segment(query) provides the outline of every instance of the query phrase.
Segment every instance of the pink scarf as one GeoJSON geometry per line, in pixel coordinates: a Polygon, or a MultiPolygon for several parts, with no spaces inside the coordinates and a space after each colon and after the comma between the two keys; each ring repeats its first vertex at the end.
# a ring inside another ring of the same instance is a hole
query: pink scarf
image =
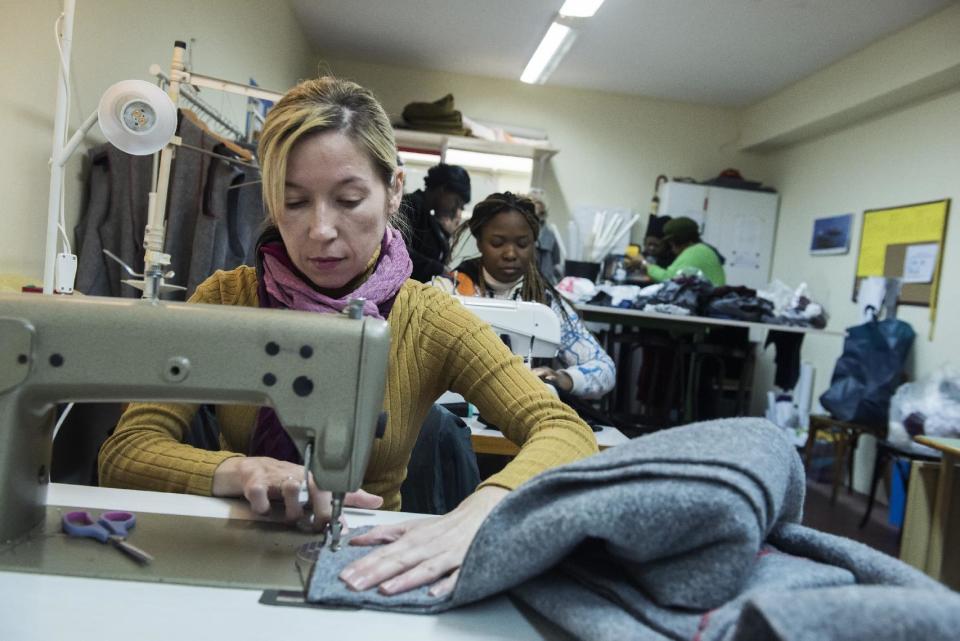
{"type": "Polygon", "coordinates": [[[373,272],[359,287],[340,298],[334,298],[322,293],[310,284],[293,264],[282,242],[270,242],[262,244],[259,248],[263,263],[260,293],[267,292],[267,301],[261,298],[260,307],[278,307],[305,311],[328,312],[341,312],[352,298],[365,298],[363,314],[382,320],[388,315],[399,289],[412,273],[412,263],[401,234],[388,226],[382,240],[380,254],[373,272]]]}
{"type": "MultiPolygon", "coordinates": [[[[412,263],[401,234],[388,226],[381,244],[380,254],[372,274],[356,289],[339,298],[334,298],[320,292],[311,285],[293,264],[275,228],[265,232],[258,248],[259,305],[265,308],[284,308],[325,313],[341,312],[352,298],[365,298],[363,314],[383,320],[388,316],[400,288],[412,273],[412,263]]],[[[300,464],[302,456],[280,423],[273,408],[263,406],[258,413],[256,426],[250,440],[249,451],[250,456],[265,456],[300,464]]]]}

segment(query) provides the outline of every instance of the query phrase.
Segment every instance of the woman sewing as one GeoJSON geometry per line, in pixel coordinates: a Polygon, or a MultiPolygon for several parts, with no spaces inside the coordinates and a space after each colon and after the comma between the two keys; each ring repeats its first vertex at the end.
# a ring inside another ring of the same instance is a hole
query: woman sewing
{"type": "Polygon", "coordinates": [[[465,296],[480,296],[536,302],[550,306],[561,320],[561,346],[558,358],[563,368],[539,367],[532,370],[536,375],[574,396],[586,398],[600,398],[615,386],[615,370],[613,361],[585,326],[573,309],[546,280],[537,265],[536,241],[539,236],[541,221],[537,216],[534,201],[507,192],[492,194],[474,206],[472,217],[458,228],[454,235],[452,247],[457,246],[466,230],[475,238],[481,256],[461,262],[450,278],[438,277],[433,283],[450,292],[465,296]]]}
{"type": "MultiPolygon", "coordinates": [[[[386,319],[392,332],[384,407],[389,417],[385,435],[374,444],[362,490],[347,496],[347,506],[400,510],[400,487],[420,425],[436,397],[448,389],[462,394],[502,428],[506,436],[522,447],[519,455],[501,472],[489,478],[453,511],[439,518],[378,527],[350,541],[355,545],[387,544],[344,569],[340,578],[356,591],[375,587],[389,595],[431,583],[434,595],[452,590],[458,568],[480,523],[507,492],[546,469],[593,454],[598,447],[590,430],[571,409],[558,401],[507,349],[488,326],[439,289],[410,280],[411,262],[400,234],[391,224],[399,212],[404,175],[396,163],[396,146],[388,116],[370,92],[353,83],[327,77],[302,83],[285,95],[269,113],[258,145],[269,224],[258,245],[257,265],[214,274],[198,287],[190,302],[336,313],[353,297],[365,298],[365,314],[386,319]]],[[[183,443],[196,404],[132,404],[100,451],[99,474],[102,485],[246,498],[255,512],[268,513],[271,500],[284,502],[287,519],[294,521],[303,513],[298,498],[303,471],[298,454],[270,408],[218,406],[222,450],[199,450],[183,443]]],[[[329,494],[310,484],[310,499],[320,527],[330,514],[329,494]]]]}

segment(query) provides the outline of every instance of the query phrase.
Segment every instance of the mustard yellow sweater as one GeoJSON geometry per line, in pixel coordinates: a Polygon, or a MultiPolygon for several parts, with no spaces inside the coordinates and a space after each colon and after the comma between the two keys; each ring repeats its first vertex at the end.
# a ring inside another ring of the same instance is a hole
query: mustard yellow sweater
{"type": "MultiPolygon", "coordinates": [[[[384,498],[384,509],[400,510],[400,488],[421,425],[432,403],[447,389],[462,394],[522,450],[503,470],[483,483],[512,489],[546,469],[568,463],[598,451],[592,431],[570,408],[558,401],[485,324],[466,310],[459,302],[437,288],[409,280],[401,288],[388,319],[391,341],[384,407],[389,416],[385,436],[375,441],[362,488],[384,498]]],[[[223,405],[216,408],[221,431],[221,451],[201,450],[182,443],[197,404],[133,403],[122,416],[113,435],[102,446],[99,458],[99,479],[106,486],[210,495],[214,470],[225,459],[245,453],[255,426],[257,407],[248,405],[223,405]]],[[[197,288],[190,302],[258,307],[256,274],[249,266],[226,272],[218,271],[197,288]]]]}

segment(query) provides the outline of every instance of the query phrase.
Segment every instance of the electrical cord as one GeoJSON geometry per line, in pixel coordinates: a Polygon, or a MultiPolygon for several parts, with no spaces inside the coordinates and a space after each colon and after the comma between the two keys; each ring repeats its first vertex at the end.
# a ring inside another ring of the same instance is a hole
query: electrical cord
{"type": "MultiPolygon", "coordinates": [[[[61,36],[60,32],[61,24],[65,16],[62,12],[55,21],[54,26],[54,34],[58,52],[58,58],[60,65],[60,69],[63,80],[65,93],[65,103],[67,107],[67,113],[66,124],[69,124],[70,112],[71,89],[69,79],[69,75],[65,60],[61,43],[61,36]]],[[[63,244],[67,254],[72,254],[72,249],[66,229],[65,216],[65,184],[61,180],[59,199],[59,219],[57,227],[63,240],[63,244]]],[[[65,145],[67,141],[67,128],[65,125],[61,145],[65,145]]]]}

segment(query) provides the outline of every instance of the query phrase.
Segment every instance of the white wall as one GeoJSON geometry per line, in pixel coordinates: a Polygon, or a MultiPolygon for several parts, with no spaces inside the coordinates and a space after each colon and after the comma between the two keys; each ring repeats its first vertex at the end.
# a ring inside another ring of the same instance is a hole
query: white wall
{"type": "MultiPolygon", "coordinates": [[[[951,198],[955,217],[960,194],[960,90],[777,154],[771,165],[782,193],[780,219],[772,273],[790,283],[808,282],[815,298],[824,302],[831,314],[831,327],[838,329],[858,323],[857,309],[851,298],[864,210],[951,198]],[[814,218],[850,212],[855,213],[851,252],[847,255],[814,257],[808,254],[814,218]]],[[[960,310],[960,299],[953,294],[960,283],[960,234],[948,223],[936,322],[932,341],[928,307],[900,306],[899,317],[911,323],[917,333],[911,373],[920,377],[942,363],[960,358],[960,337],[954,329],[960,310]]],[[[840,346],[830,339],[820,338],[805,345],[804,356],[813,360],[818,368],[818,393],[825,388],[840,346]]]]}
{"type": "MultiPolygon", "coordinates": [[[[242,81],[252,76],[264,87],[282,91],[315,72],[312,50],[286,3],[251,0],[165,0],[161,3],[132,2],[124,0],[77,0],[72,62],[74,86],[71,131],[95,108],[103,91],[116,81],[131,78],[150,80],[147,70],[152,62],[168,68],[174,40],[194,41],[193,66],[200,73],[242,81]]],[[[42,276],[49,173],[47,164],[51,146],[58,63],[53,24],[62,7],[61,0],[0,0],[0,71],[5,79],[0,98],[0,135],[6,146],[6,153],[0,155],[0,192],[3,204],[3,232],[0,236],[0,272],[14,272],[40,281],[42,276]]],[[[81,147],[67,166],[67,225],[71,234],[81,206],[80,176],[85,148],[81,147]]],[[[211,91],[204,91],[207,101],[243,122],[244,99],[211,91]]],[[[93,144],[102,140],[96,127],[90,139],[93,144]]]]}
{"type": "MultiPolygon", "coordinates": [[[[823,303],[831,314],[830,327],[837,330],[859,323],[856,306],[851,299],[864,210],[897,206],[950,198],[955,219],[960,193],[960,73],[960,5],[955,5],[858,53],[745,110],[743,139],[758,142],[757,149],[798,136],[807,139],[766,155],[770,179],[782,195],[772,275],[792,285],[807,282],[815,299],[823,303]],[[851,253],[841,256],[813,257],[809,253],[814,218],[854,212],[851,253]],[[879,96],[914,96],[914,100],[890,110],[879,96]],[[947,76],[953,77],[948,89],[930,95],[929,88],[942,85],[947,76]],[[861,114],[851,123],[850,114],[861,114]],[[819,138],[808,134],[820,130],[819,138]]],[[[899,317],[912,325],[918,335],[907,370],[912,379],[922,378],[942,364],[960,362],[960,337],[954,329],[960,309],[960,299],[954,295],[960,282],[960,234],[948,220],[936,320],[932,326],[928,307],[900,306],[899,317]]],[[[827,388],[833,367],[842,349],[842,339],[814,337],[805,340],[802,356],[816,367],[815,399],[827,388]]],[[[873,449],[868,438],[857,457],[855,487],[866,491],[873,449]]],[[[772,381],[772,350],[760,359],[756,382],[772,381]]]]}
{"type": "Polygon", "coordinates": [[[864,48],[744,110],[742,135],[738,145],[742,148],[763,149],[794,142],[831,131],[837,131],[885,112],[921,101],[960,85],[960,3],[955,3],[933,15],[864,48]]]}
{"type": "MultiPolygon", "coordinates": [[[[546,177],[546,197],[552,221],[565,231],[569,214],[578,204],[630,208],[647,213],[656,175],[691,176],[700,180],[712,177],[727,167],[737,167],[746,175],[764,180],[763,166],[757,158],[737,152],[735,145],[739,131],[736,111],[729,109],[713,108],[616,94],[527,85],[519,82],[330,59],[324,62],[328,69],[340,76],[354,80],[372,89],[396,123],[405,105],[414,101],[432,101],[453,92],[456,109],[476,119],[546,130],[559,153],[552,159],[546,177]]],[[[645,219],[637,227],[636,233],[642,233],[645,219]]]]}

